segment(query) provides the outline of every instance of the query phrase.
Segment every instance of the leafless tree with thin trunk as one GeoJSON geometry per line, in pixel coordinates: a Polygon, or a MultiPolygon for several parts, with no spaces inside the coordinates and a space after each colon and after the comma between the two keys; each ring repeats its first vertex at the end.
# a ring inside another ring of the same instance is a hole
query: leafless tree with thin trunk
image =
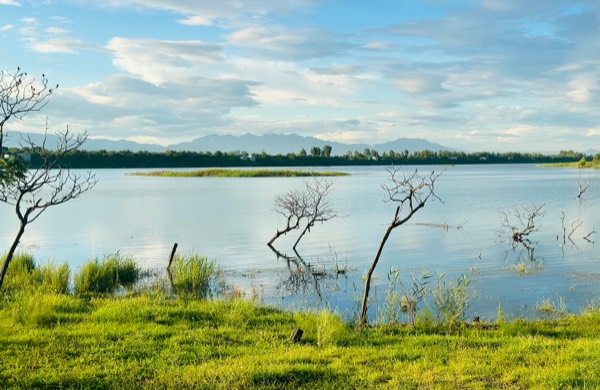
{"type": "Polygon", "coordinates": [[[268,245],[272,246],[273,242],[281,236],[286,234],[294,230],[299,229],[301,220],[305,217],[308,200],[306,192],[299,190],[291,190],[282,194],[277,194],[274,199],[274,210],[286,218],[286,226],[281,230],[277,229],[275,235],[269,240],[268,245]]]}
{"type": "Polygon", "coordinates": [[[27,147],[33,151],[41,161],[38,168],[27,170],[23,176],[19,176],[14,180],[5,184],[0,187],[0,202],[13,206],[19,221],[19,229],[6,256],[0,272],[0,290],[2,287],[5,276],[11,261],[28,224],[34,222],[50,207],[60,205],[76,198],[94,187],[97,182],[96,176],[89,171],[85,174],[77,173],[61,165],[61,160],[67,153],[79,149],[87,139],[87,132],[76,136],[68,129],[57,134],[59,140],[55,151],[46,148],[47,132],[41,145],[36,144],[31,138],[24,139],[22,146],[27,147]]]}
{"type": "Polygon", "coordinates": [[[318,222],[325,222],[335,217],[337,212],[329,205],[328,197],[332,189],[333,181],[327,179],[315,178],[311,181],[305,182],[305,188],[301,190],[291,190],[285,193],[276,195],[274,201],[274,208],[276,212],[282,215],[286,218],[286,224],[284,228],[276,231],[275,235],[271,238],[267,244],[272,247],[274,241],[280,237],[294,230],[300,229],[303,224],[305,224],[301,233],[293,246],[294,251],[302,238],[318,222]]]}
{"type": "Polygon", "coordinates": [[[15,73],[0,71],[0,156],[2,151],[5,135],[4,129],[5,125],[10,119],[15,118],[20,120],[26,115],[32,112],[39,112],[48,102],[48,98],[58,86],[53,87],[49,86],[49,81],[43,73],[41,79],[37,81],[19,68],[15,73]]]}
{"type": "Polygon", "coordinates": [[[588,180],[584,180],[582,176],[582,172],[583,168],[578,168],[577,185],[578,183],[578,194],[577,198],[581,199],[581,198],[586,191],[587,191],[590,186],[590,181],[588,180]]]}
{"type": "Polygon", "coordinates": [[[386,193],[386,201],[398,203],[392,220],[388,226],[381,241],[375,256],[366,276],[361,309],[357,325],[359,328],[368,324],[367,317],[368,301],[372,276],[388,239],[393,230],[409,221],[420,209],[424,207],[429,200],[436,199],[441,200],[435,193],[435,185],[436,181],[441,174],[433,171],[427,175],[421,175],[417,170],[407,173],[402,173],[396,167],[386,168],[390,175],[391,185],[381,185],[386,193]]]}
{"type": "Polygon", "coordinates": [[[318,222],[323,223],[337,216],[335,211],[330,205],[328,197],[332,189],[333,181],[331,180],[315,178],[312,182],[306,182],[306,196],[308,200],[305,211],[306,225],[294,244],[292,249],[296,250],[296,248],[303,236],[318,222]]]}

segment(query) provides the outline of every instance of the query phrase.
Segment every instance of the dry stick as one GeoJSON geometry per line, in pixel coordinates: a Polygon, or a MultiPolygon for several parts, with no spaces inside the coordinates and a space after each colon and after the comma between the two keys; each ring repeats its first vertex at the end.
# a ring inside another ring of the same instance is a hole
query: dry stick
{"type": "Polygon", "coordinates": [[[584,221],[579,219],[574,221],[573,221],[571,225],[571,229],[572,229],[570,233],[567,237],[572,243],[573,241],[571,238],[571,237],[575,232],[578,229],[583,225],[584,221]]]}
{"type": "Polygon", "coordinates": [[[170,274],[170,269],[178,246],[177,242],[176,244],[175,242],[171,252],[168,262],[167,270],[170,274]]]}
{"type": "Polygon", "coordinates": [[[591,241],[590,236],[596,233],[595,229],[593,229],[590,233],[585,236],[585,237],[583,238],[589,242],[594,243],[594,241],[591,241]]]}

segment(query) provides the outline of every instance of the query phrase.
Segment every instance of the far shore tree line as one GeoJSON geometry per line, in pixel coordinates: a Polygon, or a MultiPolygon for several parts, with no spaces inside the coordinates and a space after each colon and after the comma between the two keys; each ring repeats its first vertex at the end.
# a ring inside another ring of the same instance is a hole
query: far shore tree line
{"type": "MultiPolygon", "coordinates": [[[[600,154],[588,155],[570,150],[552,154],[513,152],[475,152],[471,153],[445,150],[439,151],[426,150],[410,152],[406,150],[400,152],[392,150],[381,153],[371,149],[365,149],[361,152],[351,151],[341,155],[333,155],[331,146],[326,145],[322,148],[314,147],[308,152],[303,149],[297,153],[277,154],[269,154],[265,152],[250,154],[244,151],[226,152],[217,151],[213,152],[171,151],[162,152],[134,151],[125,150],[119,151],[98,150],[100,151],[73,150],[61,157],[64,167],[77,169],[106,168],[153,168],[204,167],[254,167],[277,166],[311,166],[396,165],[413,165],[506,164],[530,163],[541,164],[586,162],[600,160],[600,154]]],[[[29,143],[23,142],[26,147],[16,148],[4,148],[3,155],[27,156],[32,167],[39,167],[44,163],[38,149],[27,147],[29,143]]]]}

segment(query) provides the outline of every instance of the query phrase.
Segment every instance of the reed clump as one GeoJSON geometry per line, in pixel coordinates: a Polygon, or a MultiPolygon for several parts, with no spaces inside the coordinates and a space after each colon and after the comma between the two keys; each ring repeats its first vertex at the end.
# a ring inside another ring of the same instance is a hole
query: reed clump
{"type": "Polygon", "coordinates": [[[169,277],[171,281],[173,290],[176,294],[193,296],[199,298],[206,298],[210,296],[216,281],[218,272],[216,262],[200,255],[194,254],[187,256],[175,255],[173,262],[169,271],[169,277]]]}
{"type": "Polygon", "coordinates": [[[53,262],[49,262],[44,264],[38,264],[31,254],[24,253],[20,253],[13,258],[7,272],[4,287],[7,291],[16,291],[31,290],[50,293],[64,294],[69,291],[70,269],[67,263],[59,265],[53,262]]]}
{"type": "Polygon", "coordinates": [[[140,278],[141,270],[133,258],[123,256],[118,253],[104,257],[102,260],[97,259],[87,262],[74,277],[74,285],[76,293],[81,294],[93,294],[112,293],[121,287],[126,289],[135,285],[140,278]]]}

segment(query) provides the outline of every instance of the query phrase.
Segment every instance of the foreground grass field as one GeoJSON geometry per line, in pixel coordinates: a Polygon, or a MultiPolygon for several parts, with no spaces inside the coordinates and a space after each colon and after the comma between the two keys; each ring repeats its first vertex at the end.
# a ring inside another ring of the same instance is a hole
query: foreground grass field
{"type": "Polygon", "coordinates": [[[328,311],[313,313],[290,313],[242,300],[199,300],[148,293],[118,297],[81,298],[73,295],[21,292],[0,296],[0,388],[79,388],[112,389],[130,388],[211,389],[265,388],[274,389],[453,388],[536,388],[541,389],[600,388],[600,309],[552,321],[528,322],[517,321],[498,325],[464,326],[453,331],[431,325],[376,327],[358,332],[328,311]],[[301,344],[290,343],[289,337],[293,327],[301,327],[305,332],[301,344]]]}
{"type": "Polygon", "coordinates": [[[130,175],[139,176],[176,177],[263,177],[320,177],[343,176],[349,175],[347,173],[328,171],[322,172],[316,171],[269,169],[259,169],[249,170],[213,168],[215,169],[208,169],[189,171],[157,171],[133,173],[130,175]]]}

